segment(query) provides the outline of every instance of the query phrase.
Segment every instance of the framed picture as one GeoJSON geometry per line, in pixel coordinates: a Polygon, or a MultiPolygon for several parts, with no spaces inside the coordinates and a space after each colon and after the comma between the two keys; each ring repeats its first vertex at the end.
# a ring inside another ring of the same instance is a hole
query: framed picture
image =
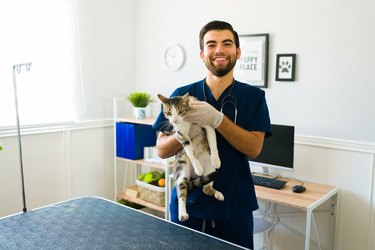
{"type": "Polygon", "coordinates": [[[241,52],[241,56],[238,60],[235,67],[234,72],[235,79],[239,81],[263,88],[267,88],[268,76],[268,60],[269,38],[269,34],[254,34],[250,35],[241,35],[239,36],[241,52]]]}
{"type": "Polygon", "coordinates": [[[276,81],[294,81],[295,79],[295,72],[296,54],[277,54],[276,63],[276,81]]]}

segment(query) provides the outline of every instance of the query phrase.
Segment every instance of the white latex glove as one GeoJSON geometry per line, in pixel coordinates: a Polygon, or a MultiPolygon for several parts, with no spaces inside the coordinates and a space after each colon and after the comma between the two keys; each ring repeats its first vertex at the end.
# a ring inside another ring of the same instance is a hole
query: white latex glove
{"type": "Polygon", "coordinates": [[[191,103],[190,104],[191,110],[187,116],[185,118],[186,121],[200,125],[210,125],[214,127],[215,129],[221,124],[224,115],[212,106],[206,102],[202,101],[196,101],[191,103]]]}

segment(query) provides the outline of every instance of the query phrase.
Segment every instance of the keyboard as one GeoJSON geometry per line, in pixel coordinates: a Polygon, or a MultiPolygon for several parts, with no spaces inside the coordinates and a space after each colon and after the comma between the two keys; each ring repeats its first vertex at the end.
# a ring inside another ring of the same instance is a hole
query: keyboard
{"type": "Polygon", "coordinates": [[[274,178],[263,177],[263,176],[252,175],[254,185],[256,185],[270,188],[275,189],[282,189],[285,185],[287,182],[288,181],[281,180],[274,178]]]}

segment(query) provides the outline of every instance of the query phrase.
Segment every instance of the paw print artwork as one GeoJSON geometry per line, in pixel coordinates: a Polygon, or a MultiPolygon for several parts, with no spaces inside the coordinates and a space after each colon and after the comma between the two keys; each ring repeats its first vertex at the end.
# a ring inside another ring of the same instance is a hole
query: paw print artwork
{"type": "Polygon", "coordinates": [[[295,66],[296,54],[279,54],[277,55],[276,72],[276,81],[294,81],[295,71],[295,66]]]}
{"type": "Polygon", "coordinates": [[[279,64],[279,68],[281,71],[281,73],[289,73],[291,68],[291,64],[289,64],[289,61],[283,61],[282,61],[280,66],[279,64]]]}

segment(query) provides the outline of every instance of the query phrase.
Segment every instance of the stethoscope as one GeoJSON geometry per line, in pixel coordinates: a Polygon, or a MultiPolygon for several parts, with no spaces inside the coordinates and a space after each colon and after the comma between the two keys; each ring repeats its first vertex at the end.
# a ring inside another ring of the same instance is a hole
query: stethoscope
{"type": "MultiPolygon", "coordinates": [[[[231,95],[233,87],[234,87],[235,83],[234,79],[231,85],[231,86],[231,87],[228,94],[222,99],[220,112],[223,113],[223,109],[225,105],[225,104],[229,103],[233,105],[235,114],[234,121],[235,125],[236,124],[237,118],[237,102],[236,98],[232,95],[231,95]],[[232,98],[231,100],[227,100],[230,98],[232,98]]],[[[205,92],[205,79],[202,84],[202,88],[205,101],[207,102],[207,100],[205,92]]]]}

